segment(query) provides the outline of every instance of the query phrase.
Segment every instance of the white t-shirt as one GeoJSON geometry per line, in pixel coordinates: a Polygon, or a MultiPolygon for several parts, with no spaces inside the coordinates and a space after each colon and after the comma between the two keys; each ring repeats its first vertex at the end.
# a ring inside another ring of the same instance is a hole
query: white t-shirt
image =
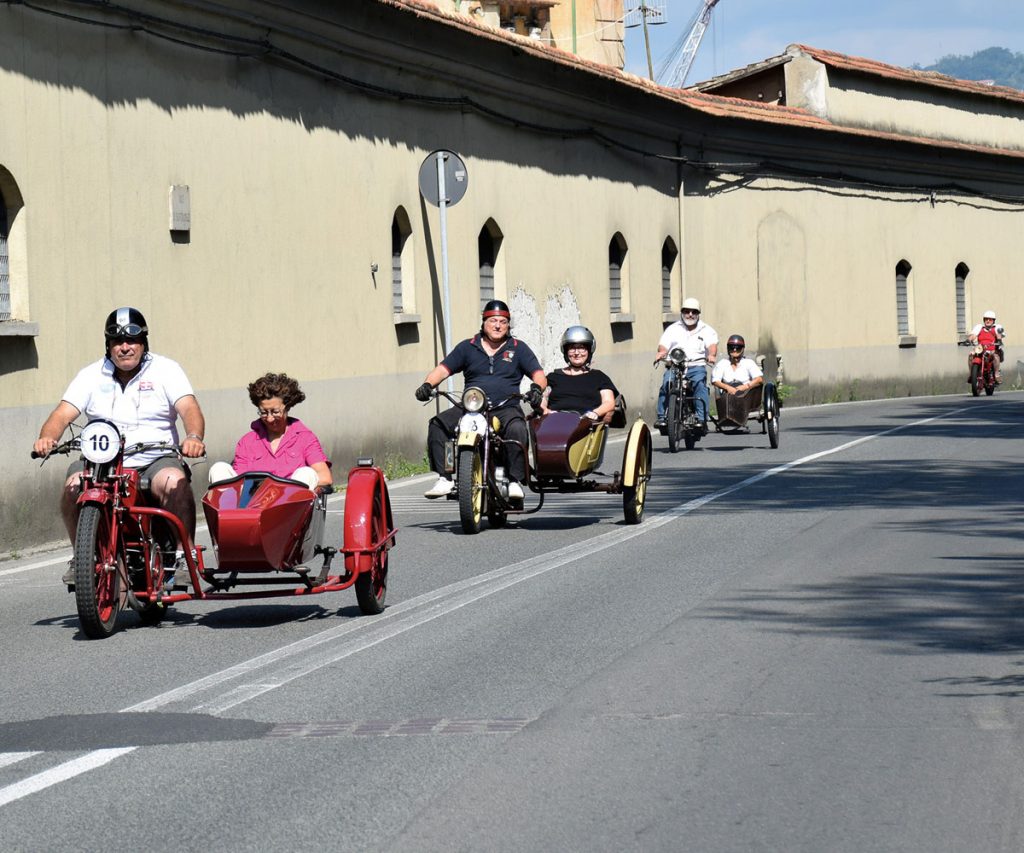
{"type": "Polygon", "coordinates": [[[763,372],[752,359],[743,356],[734,368],[729,358],[722,359],[713,367],[711,382],[721,382],[725,384],[731,384],[735,383],[744,384],[763,376],[763,372]]]}
{"type": "Polygon", "coordinates": [[[719,342],[718,335],[712,327],[699,320],[694,328],[690,330],[679,320],[668,326],[659,340],[659,347],[663,347],[669,352],[675,347],[681,347],[685,353],[687,366],[702,364],[708,362],[708,349],[719,342]]]}
{"type": "MultiPolygon", "coordinates": [[[[177,361],[148,352],[143,358],[141,369],[123,389],[114,376],[114,365],[106,357],[83,368],[71,382],[62,398],[89,418],[103,418],[113,421],[125,436],[126,445],[142,442],[161,442],[178,443],[176,401],[195,392],[177,361]]],[[[140,469],[166,453],[157,449],[126,457],[124,465],[140,469]]]]}

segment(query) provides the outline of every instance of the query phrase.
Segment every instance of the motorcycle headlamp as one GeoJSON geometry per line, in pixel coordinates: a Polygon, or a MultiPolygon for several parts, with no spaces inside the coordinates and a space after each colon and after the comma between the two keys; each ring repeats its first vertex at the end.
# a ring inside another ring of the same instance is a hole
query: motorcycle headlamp
{"type": "Polygon", "coordinates": [[[462,405],[465,411],[472,413],[480,412],[486,404],[486,396],[482,390],[476,387],[470,387],[465,390],[462,397],[462,405]]]}
{"type": "Polygon", "coordinates": [[[685,354],[682,348],[678,347],[674,347],[669,351],[668,356],[669,361],[678,366],[686,362],[685,354]]]}

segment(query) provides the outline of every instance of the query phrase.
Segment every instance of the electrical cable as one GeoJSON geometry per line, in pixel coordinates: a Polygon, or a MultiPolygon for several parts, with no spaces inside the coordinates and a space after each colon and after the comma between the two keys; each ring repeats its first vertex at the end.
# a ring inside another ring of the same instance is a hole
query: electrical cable
{"type": "MultiPolygon", "coordinates": [[[[922,193],[928,203],[962,203],[953,198],[936,198],[938,192],[955,193],[973,198],[982,198],[1024,207],[1024,195],[1014,196],[978,191],[956,183],[932,186],[873,181],[839,172],[827,173],[769,161],[750,163],[713,162],[648,150],[612,137],[591,126],[571,128],[540,124],[520,118],[490,107],[469,96],[429,95],[389,88],[345,75],[275,45],[268,38],[255,39],[170,20],[119,5],[109,0],[63,0],[64,3],[87,7],[122,16],[133,23],[121,23],[75,15],[44,6],[32,0],[2,0],[7,6],[21,6],[35,12],[86,25],[145,34],[177,45],[236,58],[262,60],[271,57],[341,85],[390,99],[471,111],[504,124],[566,139],[590,139],[606,146],[643,157],[719,174],[739,174],[754,178],[801,177],[807,179],[838,182],[850,187],[868,187],[878,191],[922,193]],[[162,32],[154,27],[162,28],[248,49],[232,49],[218,47],[162,32]]],[[[801,190],[814,191],[816,187],[808,187],[801,190]]]]}

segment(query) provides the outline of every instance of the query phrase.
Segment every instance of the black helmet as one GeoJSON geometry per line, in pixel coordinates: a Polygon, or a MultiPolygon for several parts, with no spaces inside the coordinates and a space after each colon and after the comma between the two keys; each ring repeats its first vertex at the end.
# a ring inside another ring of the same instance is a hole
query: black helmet
{"type": "Polygon", "coordinates": [[[119,338],[130,338],[140,340],[144,346],[144,351],[148,352],[148,329],[144,315],[136,308],[127,306],[116,309],[109,314],[104,325],[105,345],[109,347],[110,342],[119,338]]]}
{"type": "Polygon", "coordinates": [[[592,333],[587,327],[580,325],[575,325],[568,327],[562,336],[560,346],[564,358],[568,363],[568,347],[572,344],[583,344],[587,346],[589,351],[588,364],[593,357],[596,350],[596,342],[592,333]]]}
{"type": "Polygon", "coordinates": [[[727,351],[730,349],[737,347],[745,350],[745,340],[740,334],[733,334],[728,338],[726,346],[727,351]]]}
{"type": "Polygon", "coordinates": [[[482,319],[485,320],[493,316],[502,316],[510,320],[510,310],[508,306],[504,301],[498,300],[490,300],[485,305],[482,312],[482,319]]]}

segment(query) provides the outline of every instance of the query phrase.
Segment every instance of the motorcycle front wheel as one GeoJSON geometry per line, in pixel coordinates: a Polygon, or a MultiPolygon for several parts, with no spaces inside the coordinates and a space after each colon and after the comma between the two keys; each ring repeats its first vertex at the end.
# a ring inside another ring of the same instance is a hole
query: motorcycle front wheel
{"type": "Polygon", "coordinates": [[[482,460],[476,448],[465,447],[460,449],[457,462],[457,485],[460,520],[464,534],[477,534],[480,530],[483,513],[484,493],[484,482],[482,460]]]}
{"type": "Polygon", "coordinates": [[[668,444],[671,453],[677,452],[679,436],[682,429],[681,420],[681,416],[678,393],[674,391],[670,391],[667,397],[666,409],[668,444]]]}
{"type": "Polygon", "coordinates": [[[973,363],[971,367],[969,380],[972,396],[979,396],[981,388],[981,378],[979,365],[973,363]]]}
{"type": "Polygon", "coordinates": [[[116,543],[111,531],[109,514],[97,505],[88,505],[82,508],[77,526],[74,552],[75,598],[82,631],[91,639],[102,639],[111,635],[115,629],[117,618],[124,605],[126,569],[122,555],[117,552],[116,543]]]}

